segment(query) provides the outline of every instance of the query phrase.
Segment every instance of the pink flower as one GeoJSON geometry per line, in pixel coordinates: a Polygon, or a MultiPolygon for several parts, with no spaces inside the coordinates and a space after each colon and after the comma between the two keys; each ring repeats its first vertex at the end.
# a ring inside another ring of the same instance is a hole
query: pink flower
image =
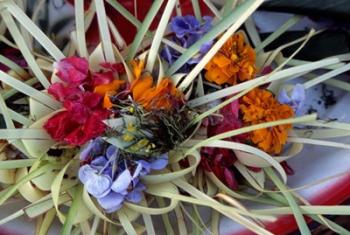
{"type": "Polygon", "coordinates": [[[48,93],[52,95],[55,99],[61,102],[64,102],[64,100],[68,99],[75,94],[82,92],[76,87],[67,87],[62,84],[63,83],[56,83],[52,84],[48,89],[48,93]]]}
{"type": "Polygon", "coordinates": [[[73,56],[63,59],[56,64],[57,76],[66,84],[58,82],[53,84],[49,87],[48,91],[54,98],[63,103],[65,110],[56,114],[45,123],[44,127],[53,139],[57,141],[72,145],[83,145],[88,141],[101,135],[105,131],[106,127],[103,122],[111,113],[102,107],[102,95],[93,92],[97,86],[109,84],[115,82],[114,73],[120,71],[120,64],[115,64],[105,63],[100,65],[105,68],[105,72],[95,73],[90,73],[89,68],[88,61],[83,58],[73,56]]]}
{"type": "Polygon", "coordinates": [[[65,58],[60,61],[56,63],[56,69],[58,70],[57,75],[61,80],[71,85],[75,85],[77,86],[81,84],[82,82],[88,78],[89,70],[89,66],[88,61],[84,58],[82,58],[73,56],[71,57],[65,58]]]}

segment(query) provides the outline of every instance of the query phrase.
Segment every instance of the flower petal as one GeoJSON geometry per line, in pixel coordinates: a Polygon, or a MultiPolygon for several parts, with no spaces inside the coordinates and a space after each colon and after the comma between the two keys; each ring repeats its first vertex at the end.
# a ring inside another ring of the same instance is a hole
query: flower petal
{"type": "Polygon", "coordinates": [[[79,168],[78,176],[81,182],[84,184],[90,179],[92,179],[90,178],[98,172],[94,169],[90,167],[92,166],[88,165],[84,165],[79,168]]]}
{"type": "Polygon", "coordinates": [[[107,213],[111,213],[117,210],[122,207],[124,199],[124,196],[118,193],[112,192],[110,192],[110,193],[103,197],[97,199],[102,208],[106,210],[107,213]]]}
{"type": "Polygon", "coordinates": [[[284,104],[288,104],[293,101],[291,99],[288,95],[286,91],[286,90],[283,89],[279,94],[277,98],[280,103],[284,104]]]}
{"type": "Polygon", "coordinates": [[[138,163],[142,164],[142,171],[140,173],[141,176],[147,175],[150,172],[151,168],[151,163],[148,162],[144,160],[140,160],[136,162],[138,162],[138,163]]]}
{"type": "Polygon", "coordinates": [[[296,84],[293,89],[291,95],[291,99],[295,101],[296,102],[301,102],[305,100],[305,89],[303,85],[301,84],[296,84]]]}
{"type": "Polygon", "coordinates": [[[166,154],[164,154],[162,155],[154,161],[151,164],[151,169],[155,170],[159,170],[163,169],[167,166],[168,162],[168,155],[166,154]]]}
{"type": "Polygon", "coordinates": [[[86,181],[85,186],[88,192],[92,195],[97,198],[100,198],[105,196],[109,193],[111,189],[112,181],[110,177],[106,175],[102,175],[94,174],[89,177],[91,178],[86,181]]]}
{"type": "Polygon", "coordinates": [[[124,194],[129,186],[132,180],[132,177],[129,170],[127,169],[121,173],[113,183],[111,189],[115,192],[124,194]]]}
{"type": "Polygon", "coordinates": [[[131,202],[135,203],[139,203],[142,199],[142,191],[146,189],[144,185],[140,183],[131,191],[131,192],[126,195],[126,199],[131,202]]]}
{"type": "Polygon", "coordinates": [[[79,156],[80,160],[82,160],[83,161],[88,159],[91,151],[93,148],[95,144],[94,141],[90,141],[90,143],[84,148],[83,149],[80,153],[79,156]]]}
{"type": "Polygon", "coordinates": [[[103,166],[101,167],[105,166],[106,162],[107,164],[107,159],[103,156],[97,156],[99,157],[95,157],[91,162],[91,165],[96,166],[103,166]]]}
{"type": "Polygon", "coordinates": [[[116,157],[116,156],[118,153],[119,149],[113,145],[111,145],[107,148],[106,153],[106,158],[109,159],[112,157],[116,157]]]}
{"type": "Polygon", "coordinates": [[[55,66],[58,71],[57,76],[65,82],[66,82],[73,85],[79,85],[87,78],[89,70],[88,66],[88,62],[85,58],[75,57],[77,56],[74,56],[63,59],[57,63],[56,64],[55,66]]]}

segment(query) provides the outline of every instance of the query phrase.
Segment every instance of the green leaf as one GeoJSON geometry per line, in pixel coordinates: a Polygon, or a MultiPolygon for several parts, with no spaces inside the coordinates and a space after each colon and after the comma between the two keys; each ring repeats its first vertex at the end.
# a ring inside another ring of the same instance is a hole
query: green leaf
{"type": "Polygon", "coordinates": [[[46,172],[46,171],[50,171],[55,169],[59,169],[59,165],[47,164],[31,172],[23,178],[20,179],[16,184],[9,187],[0,192],[0,205],[1,205],[14,194],[15,194],[18,188],[25,183],[38,176],[46,172]]]}
{"type": "Polygon", "coordinates": [[[84,18],[84,0],[75,0],[75,8],[74,6],[75,12],[75,16],[76,28],[78,49],[80,56],[87,58],[88,57],[88,53],[86,43],[85,35],[84,18]]]}
{"type": "Polygon", "coordinates": [[[11,169],[21,168],[26,167],[32,166],[37,160],[38,159],[23,159],[19,160],[12,160],[0,161],[0,170],[11,169]]]}
{"type": "Polygon", "coordinates": [[[273,41],[285,32],[291,27],[300,21],[303,17],[297,15],[292,17],[284,23],[284,24],[271,34],[260,44],[255,48],[256,53],[258,53],[271,43],[273,41]]]}
{"type": "Polygon", "coordinates": [[[10,86],[15,88],[20,92],[27,95],[27,96],[32,97],[38,101],[46,105],[54,110],[58,109],[62,106],[61,103],[55,100],[50,96],[34,88],[29,85],[14,78],[10,76],[2,71],[0,71],[0,80],[10,86]]]}
{"type": "Polygon", "coordinates": [[[164,10],[156,31],[152,43],[151,47],[149,51],[146,67],[146,71],[152,72],[156,61],[157,59],[158,53],[161,43],[163,37],[167,27],[170,18],[176,3],[176,0],[168,0],[167,4],[164,10]]]}
{"type": "Polygon", "coordinates": [[[58,216],[61,221],[65,221],[65,216],[60,212],[58,207],[59,203],[59,198],[61,186],[63,179],[65,173],[70,165],[73,161],[73,159],[72,159],[64,166],[53,181],[51,186],[52,200],[58,216]]]}
{"type": "Polygon", "coordinates": [[[191,0],[192,5],[194,12],[194,14],[198,21],[201,22],[202,20],[201,11],[200,6],[198,0],[191,0]]]}
{"type": "MultiPolygon", "coordinates": [[[[66,57],[63,54],[47,36],[39,29],[23,11],[23,10],[11,1],[3,1],[4,5],[6,5],[9,12],[20,22],[22,26],[26,28],[32,35],[50,54],[57,61],[61,60],[62,59],[66,57]]],[[[14,25],[10,26],[13,27],[14,25]]]]}
{"type": "Polygon", "coordinates": [[[140,28],[142,25],[143,24],[139,21],[126,9],[116,0],[107,0],[108,3],[123,16],[131,23],[137,28],[140,28]]]}
{"type": "Polygon", "coordinates": [[[60,234],[63,235],[70,235],[72,227],[74,222],[74,218],[76,217],[82,202],[81,197],[83,191],[83,187],[84,186],[80,185],[75,188],[75,191],[74,196],[72,202],[72,203],[67,216],[64,223],[62,230],[60,234]]]}
{"type": "Polygon", "coordinates": [[[131,45],[126,58],[126,61],[129,62],[134,58],[141,43],[144,39],[146,33],[162,4],[163,0],[155,0],[152,5],[143,21],[142,26],[139,28],[137,33],[132,44],[131,45]]]}
{"type": "Polygon", "coordinates": [[[26,61],[31,69],[42,85],[46,88],[48,88],[50,84],[48,80],[36,62],[34,57],[32,53],[27,46],[25,40],[17,27],[17,26],[12,16],[9,12],[5,11],[4,10],[1,14],[2,18],[6,24],[8,29],[10,32],[21,52],[26,61]]]}
{"type": "MultiPolygon", "coordinates": [[[[54,208],[54,204],[51,195],[48,195],[38,201],[31,204],[25,208],[24,209],[26,215],[30,218],[35,218],[45,213],[51,209],[54,208]]],[[[60,196],[58,200],[58,205],[71,201],[71,197],[66,193],[60,196]]]]}
{"type": "Polygon", "coordinates": [[[100,34],[101,39],[104,52],[105,58],[107,62],[115,63],[115,57],[113,53],[113,48],[110,34],[107,22],[107,18],[105,9],[104,2],[103,0],[95,0],[94,2],[96,10],[100,34]]]}
{"type": "Polygon", "coordinates": [[[287,188],[285,184],[279,179],[271,168],[266,168],[264,169],[266,173],[274,183],[277,187],[278,189],[282,191],[282,193],[288,202],[292,210],[297,223],[301,234],[306,235],[311,235],[311,233],[303,216],[299,207],[291,193],[287,191],[287,188]]]}

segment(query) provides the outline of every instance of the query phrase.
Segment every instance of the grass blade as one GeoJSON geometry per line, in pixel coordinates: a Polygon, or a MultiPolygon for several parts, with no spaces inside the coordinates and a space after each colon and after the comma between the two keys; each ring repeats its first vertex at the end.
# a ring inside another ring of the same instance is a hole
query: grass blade
{"type": "Polygon", "coordinates": [[[3,11],[1,14],[4,21],[13,38],[18,46],[22,54],[29,66],[32,70],[34,74],[45,88],[49,88],[50,84],[48,80],[45,76],[36,62],[34,57],[31,52],[27,46],[25,41],[16,25],[16,24],[10,13],[6,12],[8,11],[3,11]]]}
{"type": "Polygon", "coordinates": [[[130,48],[128,54],[125,61],[129,62],[134,58],[140,45],[146,34],[146,33],[162,4],[163,0],[155,0],[152,5],[147,14],[143,22],[141,27],[138,30],[138,31],[130,48]]]}
{"type": "Polygon", "coordinates": [[[256,53],[258,53],[259,52],[273,41],[281,35],[291,27],[300,21],[303,17],[301,16],[295,15],[285,22],[279,29],[275,31],[271,34],[260,44],[255,48],[256,53]]]}
{"type": "MultiPolygon", "coordinates": [[[[12,2],[4,2],[4,3],[7,7],[8,11],[26,28],[32,35],[47,51],[56,61],[58,61],[66,57],[63,54],[55,45],[31,20],[19,7],[12,2]]],[[[10,26],[13,27],[14,25],[10,26]]]]}
{"type": "Polygon", "coordinates": [[[86,58],[88,57],[88,53],[86,43],[85,33],[84,18],[84,0],[75,0],[75,8],[74,6],[75,12],[75,17],[76,27],[78,50],[81,57],[85,57],[86,58]]]}
{"type": "Polygon", "coordinates": [[[164,34],[168,24],[170,18],[176,3],[176,0],[169,0],[164,10],[156,31],[155,34],[148,56],[146,68],[147,71],[152,72],[154,67],[155,61],[156,63],[158,53],[161,43],[164,34]]]}
{"type": "Polygon", "coordinates": [[[303,216],[299,207],[294,198],[290,193],[286,191],[287,189],[286,187],[276,175],[271,168],[266,168],[264,169],[266,173],[274,183],[277,187],[278,189],[282,191],[282,193],[288,202],[293,213],[301,233],[301,234],[306,235],[311,235],[311,233],[303,216]]]}
{"type": "Polygon", "coordinates": [[[192,6],[193,6],[194,14],[198,21],[201,22],[202,20],[201,12],[198,0],[191,0],[192,6]]]}
{"type": "Polygon", "coordinates": [[[1,81],[12,87],[15,87],[18,91],[23,93],[32,98],[46,105],[54,110],[58,109],[61,107],[61,103],[55,100],[50,96],[49,95],[39,91],[23,82],[20,81],[16,79],[1,71],[0,72],[0,81],[1,81]]]}
{"type": "Polygon", "coordinates": [[[64,223],[61,233],[61,235],[70,235],[71,233],[72,228],[74,220],[79,209],[79,207],[82,202],[81,197],[83,190],[83,189],[82,185],[80,185],[76,187],[72,203],[67,216],[64,223]]]}
{"type": "Polygon", "coordinates": [[[104,51],[105,58],[107,62],[115,63],[115,58],[113,52],[113,48],[110,34],[108,26],[106,13],[105,9],[104,2],[103,0],[95,0],[95,5],[98,21],[98,22],[100,33],[102,44],[104,51]]]}

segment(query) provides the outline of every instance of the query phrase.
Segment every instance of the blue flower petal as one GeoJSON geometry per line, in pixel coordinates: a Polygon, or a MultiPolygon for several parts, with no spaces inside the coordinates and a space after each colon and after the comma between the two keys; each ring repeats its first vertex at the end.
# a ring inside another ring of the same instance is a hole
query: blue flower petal
{"type": "Polygon", "coordinates": [[[101,206],[107,213],[111,213],[116,211],[122,207],[124,199],[124,196],[120,194],[113,192],[111,192],[105,196],[101,198],[98,198],[97,200],[101,206]]]}
{"type": "Polygon", "coordinates": [[[149,173],[151,169],[151,163],[148,162],[144,160],[138,160],[140,161],[136,161],[141,164],[143,169],[140,174],[142,176],[143,176],[149,173]]]}
{"type": "Polygon", "coordinates": [[[151,169],[155,170],[159,170],[163,169],[167,166],[168,162],[168,155],[169,154],[165,153],[163,154],[158,157],[152,162],[151,163],[151,169]]]}
{"type": "Polygon", "coordinates": [[[107,148],[106,153],[106,158],[109,159],[112,157],[116,157],[116,156],[118,153],[119,149],[113,145],[111,145],[107,148]]]}
{"type": "Polygon", "coordinates": [[[126,199],[131,202],[135,203],[139,203],[142,199],[142,192],[141,192],[137,190],[133,190],[133,191],[127,194],[126,199]]]}
{"type": "Polygon", "coordinates": [[[304,101],[306,97],[305,90],[304,86],[300,84],[296,84],[291,92],[291,93],[289,96],[285,90],[283,90],[279,93],[278,97],[278,101],[281,103],[289,105],[294,109],[296,116],[299,116],[303,114],[302,108],[303,110],[304,101]]]}
{"type": "Polygon", "coordinates": [[[203,34],[207,32],[211,29],[212,25],[212,22],[213,18],[209,16],[205,16],[203,17],[204,23],[202,27],[203,34]]]}
{"type": "Polygon", "coordinates": [[[101,167],[105,166],[106,162],[107,164],[107,160],[104,156],[100,156],[95,158],[91,161],[91,165],[96,166],[101,166],[101,167]]]}
{"type": "Polygon", "coordinates": [[[210,49],[212,47],[213,41],[208,41],[210,42],[207,42],[201,45],[200,49],[200,53],[203,54],[207,53],[210,49]]]}
{"type": "Polygon", "coordinates": [[[79,168],[78,176],[81,182],[84,184],[92,177],[97,173],[97,170],[93,169],[90,165],[84,165],[79,168]]]}
{"type": "Polygon", "coordinates": [[[191,31],[193,32],[198,28],[200,27],[200,23],[196,18],[195,16],[191,15],[186,15],[188,16],[184,16],[183,18],[187,25],[189,29],[193,30],[191,31]]]}
{"type": "Polygon", "coordinates": [[[288,104],[292,101],[290,97],[288,95],[286,91],[286,90],[283,89],[279,94],[277,98],[280,103],[284,104],[288,104]]]}
{"type": "Polygon", "coordinates": [[[305,100],[305,89],[303,85],[301,84],[296,84],[292,91],[291,96],[290,98],[295,101],[300,103],[301,102],[305,100]]]}
{"type": "Polygon", "coordinates": [[[84,161],[88,159],[90,155],[90,153],[94,146],[94,142],[92,140],[80,153],[79,158],[80,156],[80,160],[84,161]]]}
{"type": "Polygon", "coordinates": [[[112,188],[113,191],[118,193],[125,194],[132,180],[132,177],[129,170],[127,169],[121,173],[113,183],[111,188],[112,188]]]}
{"type": "Polygon", "coordinates": [[[174,17],[172,21],[171,20],[170,25],[171,31],[173,31],[176,35],[176,36],[180,38],[184,36],[186,33],[188,29],[186,29],[187,25],[186,24],[183,20],[182,17],[174,17]]]}
{"type": "Polygon", "coordinates": [[[102,175],[94,174],[86,181],[85,186],[87,191],[92,195],[97,198],[100,198],[105,196],[110,192],[111,188],[112,181],[110,177],[106,175],[102,175]]]}

